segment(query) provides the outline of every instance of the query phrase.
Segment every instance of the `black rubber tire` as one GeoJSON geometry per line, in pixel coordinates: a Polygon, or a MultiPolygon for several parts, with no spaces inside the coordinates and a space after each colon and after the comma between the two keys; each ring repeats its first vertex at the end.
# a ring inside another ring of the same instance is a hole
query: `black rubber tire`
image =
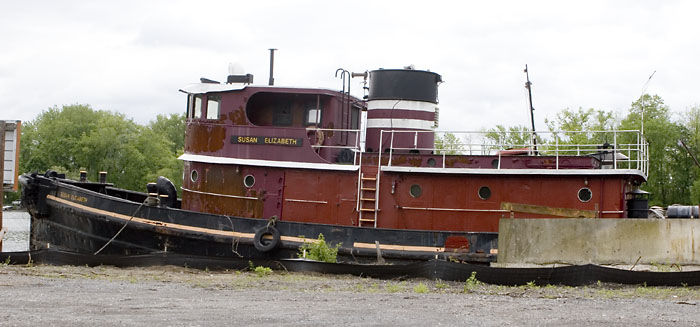
{"type": "Polygon", "coordinates": [[[273,226],[267,226],[269,227],[264,227],[256,231],[253,241],[255,248],[259,251],[264,253],[269,252],[273,250],[279,246],[280,242],[280,234],[278,230],[273,226]],[[271,239],[264,239],[267,235],[271,236],[271,239]]]}

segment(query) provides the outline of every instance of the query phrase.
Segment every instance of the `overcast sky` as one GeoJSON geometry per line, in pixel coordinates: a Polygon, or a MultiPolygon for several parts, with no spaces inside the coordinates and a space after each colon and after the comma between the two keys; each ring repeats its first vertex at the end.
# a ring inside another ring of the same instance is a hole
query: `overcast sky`
{"type": "MultiPolygon", "coordinates": [[[[268,77],[268,48],[276,48],[275,80],[277,85],[341,89],[341,81],[333,76],[338,67],[357,72],[382,68],[399,68],[408,65],[442,74],[444,82],[440,87],[440,130],[477,130],[502,125],[530,125],[523,67],[529,64],[537,128],[544,129],[544,118],[552,119],[561,108],[596,108],[624,113],[639,96],[650,75],[656,70],[646,92],[660,95],[676,113],[700,103],[700,1],[381,1],[223,1],[138,1],[4,1],[0,13],[0,119],[31,120],[48,107],[79,103],[122,113],[140,123],[146,123],[161,113],[179,113],[185,110],[185,97],[178,89],[203,77],[225,81],[229,62],[237,62],[255,76],[256,84],[266,84],[268,77]]],[[[358,79],[351,85],[355,95],[361,96],[361,85],[358,79]]]]}

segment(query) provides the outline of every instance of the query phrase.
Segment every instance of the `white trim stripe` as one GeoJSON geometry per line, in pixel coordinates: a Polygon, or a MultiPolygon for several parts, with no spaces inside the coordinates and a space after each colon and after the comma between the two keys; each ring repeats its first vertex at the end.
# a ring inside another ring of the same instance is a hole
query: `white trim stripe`
{"type": "Polygon", "coordinates": [[[542,169],[503,169],[481,168],[441,168],[419,167],[393,166],[382,166],[380,170],[388,172],[413,173],[460,174],[489,175],[562,175],[568,176],[573,175],[613,176],[622,175],[634,175],[639,176],[645,179],[647,178],[641,171],[633,169],[542,169]]]}
{"type": "Polygon", "coordinates": [[[414,119],[392,118],[367,118],[367,128],[378,128],[407,129],[430,130],[434,129],[435,122],[426,120],[414,119]]]}
{"type": "Polygon", "coordinates": [[[367,110],[384,109],[384,110],[389,109],[409,110],[418,111],[434,112],[437,105],[433,103],[420,101],[402,100],[370,100],[367,104],[367,110]]]}
{"type": "Polygon", "coordinates": [[[180,160],[195,162],[218,164],[228,164],[254,166],[258,166],[282,168],[316,169],[325,170],[348,171],[357,171],[360,167],[356,165],[337,164],[315,163],[296,162],[252,159],[231,158],[225,157],[219,157],[204,155],[187,154],[186,153],[177,158],[180,160]]]}

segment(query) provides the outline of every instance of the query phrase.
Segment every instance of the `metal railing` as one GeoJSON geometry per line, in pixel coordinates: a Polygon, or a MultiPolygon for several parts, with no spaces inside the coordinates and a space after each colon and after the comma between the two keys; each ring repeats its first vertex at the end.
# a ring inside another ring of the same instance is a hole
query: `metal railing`
{"type": "Polygon", "coordinates": [[[529,131],[506,131],[476,132],[441,131],[384,131],[380,132],[380,144],[384,144],[384,140],[389,140],[388,155],[388,166],[392,166],[392,158],[395,151],[402,152],[418,151],[442,156],[442,167],[446,168],[446,158],[457,155],[467,155],[498,156],[498,164],[495,168],[500,169],[501,157],[513,155],[550,156],[555,158],[555,169],[559,169],[560,157],[567,156],[587,156],[599,159],[603,168],[616,169],[633,169],[648,175],[648,143],[638,130],[586,131],[540,131],[533,133],[529,131]],[[440,147],[425,148],[418,147],[419,137],[427,133],[433,134],[443,142],[440,147]]]}
{"type": "Polygon", "coordinates": [[[360,140],[361,136],[361,130],[353,129],[338,129],[320,128],[310,127],[306,128],[307,134],[314,133],[317,141],[315,144],[311,144],[311,147],[315,149],[327,148],[334,149],[350,149],[353,153],[353,163],[355,163],[357,159],[357,155],[361,150],[361,144],[360,140]],[[354,134],[354,136],[345,138],[349,141],[354,138],[354,142],[348,142],[344,145],[323,145],[325,141],[337,135],[342,135],[342,133],[354,134]]]}

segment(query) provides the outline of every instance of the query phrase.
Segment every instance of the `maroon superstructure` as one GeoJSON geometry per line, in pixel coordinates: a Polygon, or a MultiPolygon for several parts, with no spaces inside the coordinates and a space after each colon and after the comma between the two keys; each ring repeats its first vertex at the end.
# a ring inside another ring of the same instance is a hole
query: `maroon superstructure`
{"type": "MultiPolygon", "coordinates": [[[[189,98],[185,152],[181,158],[185,163],[182,209],[218,214],[266,219],[275,216],[278,220],[349,226],[411,230],[497,232],[499,219],[506,217],[576,217],[619,218],[627,216],[626,195],[646,179],[645,142],[635,134],[635,144],[618,142],[586,148],[581,145],[538,144],[538,154],[530,147],[514,151],[499,143],[479,143],[478,149],[460,147],[459,151],[473,154],[448,154],[448,150],[435,148],[434,141],[437,118],[437,89],[441,76],[427,71],[402,69],[372,71],[363,75],[371,79],[368,100],[363,101],[342,92],[319,89],[244,86],[236,84],[194,84],[183,89],[189,98]],[[366,144],[362,145],[362,126],[366,129],[366,144]],[[367,111],[365,122],[361,122],[362,111],[367,111]]],[[[620,130],[611,133],[610,141],[628,139],[620,130]]]]}

